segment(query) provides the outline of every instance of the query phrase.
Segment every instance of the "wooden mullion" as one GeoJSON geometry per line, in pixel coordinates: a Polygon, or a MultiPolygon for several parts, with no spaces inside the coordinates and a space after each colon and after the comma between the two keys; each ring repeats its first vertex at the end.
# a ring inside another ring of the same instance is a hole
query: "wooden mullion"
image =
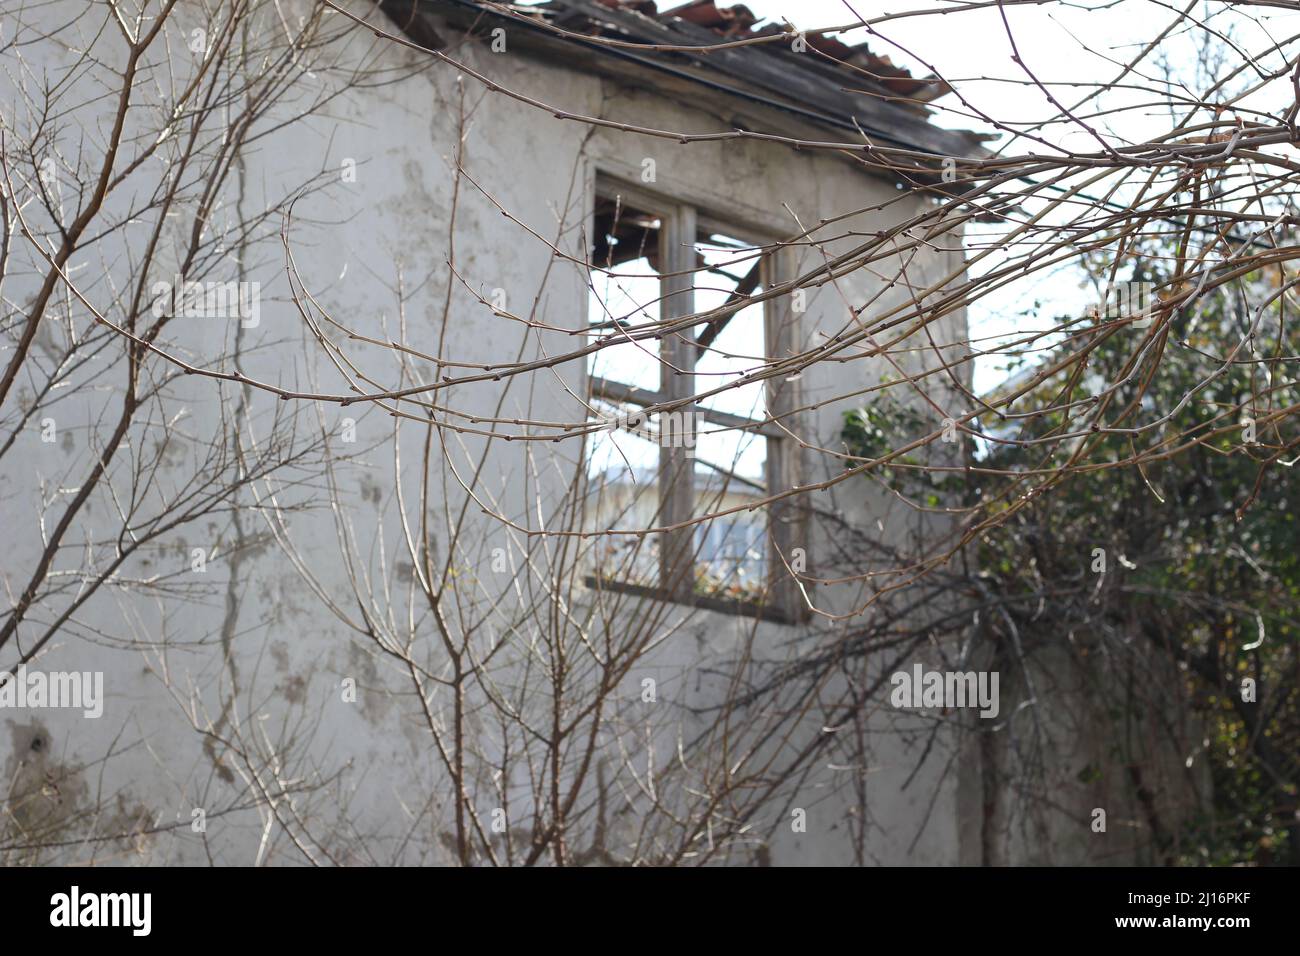
{"type": "MultiPolygon", "coordinates": [[[[678,203],[666,217],[661,232],[660,260],[663,265],[661,319],[665,323],[694,313],[694,284],[696,225],[695,208],[678,203]]],[[[669,447],[663,443],[664,424],[661,420],[660,473],[661,521],[668,526],[689,520],[694,514],[695,507],[693,455],[688,454],[688,447],[669,447]]],[[[694,593],[694,525],[662,533],[660,546],[661,576],[664,591],[674,599],[688,601],[694,593]]],[[[690,398],[694,393],[695,344],[689,329],[661,338],[660,393],[667,403],[690,398]]],[[[677,407],[687,430],[686,436],[691,448],[694,442],[694,405],[689,403],[677,407]]]]}
{"type": "MultiPolygon", "coordinates": [[[[786,562],[792,561],[795,548],[802,548],[804,557],[808,558],[807,527],[804,511],[793,497],[785,497],[769,505],[769,583],[774,600],[787,620],[800,621],[806,618],[806,607],[797,581],[786,568],[786,562]]],[[[797,343],[796,321],[790,296],[766,302],[764,316],[766,354],[774,361],[792,353],[797,343]]],[[[802,463],[799,446],[783,432],[779,438],[770,438],[767,447],[767,484],[770,491],[787,490],[801,481],[802,463]]],[[[768,415],[783,420],[791,430],[797,427],[791,416],[799,401],[798,382],[776,376],[765,381],[768,415]]],[[[769,275],[765,278],[767,283],[776,284],[794,274],[788,249],[768,258],[769,275]]]]}
{"type": "Polygon", "coordinates": [[[589,377],[591,396],[609,401],[646,407],[663,403],[665,399],[660,392],[643,389],[593,375],[589,377]]]}

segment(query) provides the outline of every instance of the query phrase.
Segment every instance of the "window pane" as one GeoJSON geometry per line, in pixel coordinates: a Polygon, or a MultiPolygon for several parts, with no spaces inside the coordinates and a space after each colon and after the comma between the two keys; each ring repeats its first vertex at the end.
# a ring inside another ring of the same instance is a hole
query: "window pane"
{"type": "MultiPolygon", "coordinates": [[[[659,271],[659,238],[663,219],[656,214],[629,207],[617,198],[603,198],[597,201],[590,275],[589,324],[593,338],[629,331],[659,321],[662,292],[659,271]]],[[[655,339],[613,344],[591,355],[588,364],[589,374],[652,391],[659,388],[659,342],[655,339]]]]}
{"type": "Polygon", "coordinates": [[[639,481],[656,480],[659,462],[659,449],[656,424],[653,419],[647,417],[639,406],[621,404],[595,399],[591,402],[600,417],[589,420],[593,424],[602,424],[606,427],[587,436],[587,473],[591,478],[616,472],[639,481]]]}
{"type": "Polygon", "coordinates": [[[768,509],[760,506],[747,510],[766,495],[765,471],[768,439],[753,433],[732,430],[717,432],[717,426],[706,423],[696,441],[696,513],[700,515],[742,509],[710,519],[698,526],[695,535],[696,557],[696,589],[698,593],[752,600],[761,597],[769,574],[768,509]]]}
{"type": "MultiPolygon", "coordinates": [[[[717,388],[761,367],[766,354],[764,308],[761,302],[742,308],[717,328],[698,327],[696,335],[711,338],[707,348],[696,355],[696,390],[702,392],[717,388]]],[[[701,313],[722,306],[738,291],[749,297],[763,291],[759,251],[754,247],[715,233],[696,243],[701,269],[696,275],[695,309],[701,313]]],[[[701,406],[753,418],[766,417],[765,384],[760,381],[733,388],[704,399],[701,406]]]]}
{"type": "MultiPolygon", "coordinates": [[[[632,420],[635,431],[625,427],[608,427],[588,436],[588,529],[596,531],[620,530],[639,531],[659,525],[658,444],[646,436],[645,427],[632,420]]],[[[653,587],[658,585],[658,536],[608,535],[597,539],[591,552],[596,572],[600,577],[653,587]]],[[[634,414],[636,409],[622,409],[634,414]]]]}
{"type": "Polygon", "coordinates": [[[695,437],[696,475],[708,475],[720,470],[733,472],[739,481],[761,490],[766,486],[767,439],[753,430],[741,430],[705,421],[701,415],[695,437]]]}

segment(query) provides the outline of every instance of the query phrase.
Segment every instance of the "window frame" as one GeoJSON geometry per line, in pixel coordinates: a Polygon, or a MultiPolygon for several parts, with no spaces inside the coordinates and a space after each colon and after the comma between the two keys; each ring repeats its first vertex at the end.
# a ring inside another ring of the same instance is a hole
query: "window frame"
{"type": "MultiPolygon", "coordinates": [[[[668,405],[671,411],[680,412],[693,442],[696,422],[755,432],[767,440],[764,473],[767,497],[798,487],[802,460],[799,443],[773,420],[780,420],[793,432],[801,382],[777,378],[764,381],[767,422],[683,401],[695,394],[698,324],[688,336],[676,334],[660,338],[659,387],[653,391],[585,373],[590,398],[640,408],[668,405]],[[670,365],[682,371],[668,374],[670,365]]],[[[699,233],[725,235],[771,251],[765,252],[760,287],[766,289],[793,277],[791,252],[766,230],[753,227],[721,210],[597,172],[591,184],[588,224],[593,223],[595,203],[605,198],[659,216],[659,322],[693,314],[699,233]]],[[[796,541],[804,541],[804,511],[788,496],[767,505],[767,566],[765,602],[695,594],[695,524],[662,532],[656,585],[649,586],[597,575],[587,581],[594,586],[654,596],[668,601],[791,624],[806,620],[807,610],[799,584],[782,559],[789,560],[796,541]],[[682,554],[690,554],[689,573],[676,572],[682,554]]],[[[661,443],[658,448],[659,525],[673,526],[696,515],[694,461],[685,444],[670,448],[661,443]]],[[[762,354],[770,356],[793,353],[799,324],[788,295],[762,301],[762,354]]]]}

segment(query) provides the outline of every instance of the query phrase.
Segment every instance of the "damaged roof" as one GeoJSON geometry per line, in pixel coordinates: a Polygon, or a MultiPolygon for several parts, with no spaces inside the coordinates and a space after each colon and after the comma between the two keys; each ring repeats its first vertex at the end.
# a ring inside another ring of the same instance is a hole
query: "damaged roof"
{"type": "MultiPolygon", "coordinates": [[[[808,47],[828,58],[853,67],[859,84],[864,81],[900,104],[919,106],[952,91],[947,83],[933,75],[917,79],[906,69],[895,66],[889,57],[874,54],[867,43],[850,46],[823,31],[812,31],[803,34],[808,47]]],[[[695,0],[658,14],[654,0],[599,0],[602,6],[617,9],[630,8],[651,17],[666,21],[677,18],[710,30],[726,40],[789,34],[787,29],[776,24],[754,29],[759,20],[747,6],[740,4],[720,8],[711,0],[695,0]]]]}
{"type": "MultiPolygon", "coordinates": [[[[838,140],[941,157],[974,158],[984,151],[979,144],[990,137],[975,133],[942,129],[932,124],[927,103],[951,91],[945,82],[932,76],[918,78],[862,44],[851,46],[824,32],[802,33],[805,51],[795,52],[791,25],[759,24],[759,18],[743,3],[721,8],[712,0],[695,0],[660,12],[654,0],[555,0],[535,5],[481,3],[476,0],[381,0],[380,7],[419,44],[433,48],[446,46],[436,31],[434,17],[453,27],[486,33],[498,25],[508,28],[511,46],[634,85],[651,86],[698,102],[703,87],[730,101],[734,114],[727,119],[737,128],[776,131],[754,121],[776,110],[799,128],[784,131],[797,137],[809,125],[836,130],[838,140]],[[660,47],[715,47],[705,52],[660,47]],[[770,36],[783,39],[754,43],[742,42],[770,36]]],[[[916,172],[935,167],[923,160],[916,162],[916,172]]]]}

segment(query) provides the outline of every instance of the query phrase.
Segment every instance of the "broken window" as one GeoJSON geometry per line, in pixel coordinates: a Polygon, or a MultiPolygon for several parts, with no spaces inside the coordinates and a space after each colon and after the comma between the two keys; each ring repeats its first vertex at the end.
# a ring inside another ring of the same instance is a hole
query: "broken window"
{"type": "Polygon", "coordinates": [[[606,346],[590,356],[588,370],[594,430],[586,446],[586,464],[594,501],[591,516],[597,528],[633,532],[655,527],[671,529],[656,534],[607,535],[597,549],[598,576],[603,582],[647,587],[670,599],[716,607],[759,608],[773,617],[792,617],[794,600],[785,571],[794,532],[785,505],[759,506],[761,500],[790,486],[793,460],[787,433],[772,420],[793,408],[792,384],[757,376],[770,357],[789,347],[791,316],[787,299],[760,300],[778,271],[772,248],[688,205],[612,183],[598,189],[592,235],[589,335],[606,346]],[[661,335],[661,323],[694,314],[709,318],[661,335]]]}

